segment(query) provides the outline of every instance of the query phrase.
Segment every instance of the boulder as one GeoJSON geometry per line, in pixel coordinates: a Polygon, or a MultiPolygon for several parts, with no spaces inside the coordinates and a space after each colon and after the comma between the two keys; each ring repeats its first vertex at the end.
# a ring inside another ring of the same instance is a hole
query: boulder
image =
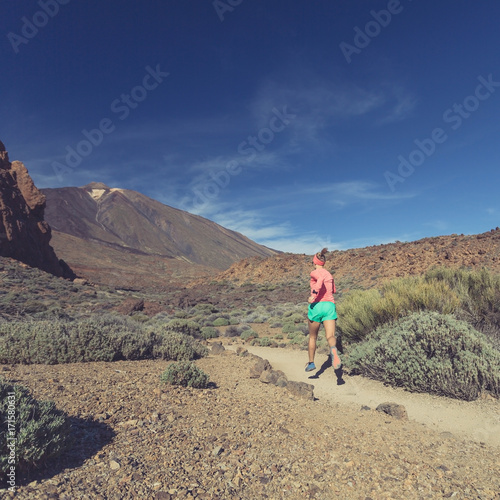
{"type": "Polygon", "coordinates": [[[385,402],[378,405],[376,409],[377,411],[385,413],[398,419],[408,419],[406,408],[402,405],[392,402],[385,402]]]}
{"type": "Polygon", "coordinates": [[[314,400],[314,386],[310,384],[304,382],[288,381],[286,388],[294,395],[305,399],[314,400]]]}
{"type": "Polygon", "coordinates": [[[212,345],[211,349],[211,353],[215,355],[219,355],[223,353],[225,351],[225,347],[223,346],[221,342],[214,342],[212,345]]]}
{"type": "Polygon", "coordinates": [[[268,370],[270,371],[272,368],[268,360],[262,359],[263,358],[258,358],[256,363],[255,364],[250,370],[250,378],[260,378],[261,375],[263,371],[268,370]]]}
{"type": "Polygon", "coordinates": [[[265,369],[261,374],[259,378],[260,381],[264,383],[269,383],[275,385],[277,385],[277,383],[279,379],[284,377],[284,373],[283,372],[270,369],[265,369]]]}

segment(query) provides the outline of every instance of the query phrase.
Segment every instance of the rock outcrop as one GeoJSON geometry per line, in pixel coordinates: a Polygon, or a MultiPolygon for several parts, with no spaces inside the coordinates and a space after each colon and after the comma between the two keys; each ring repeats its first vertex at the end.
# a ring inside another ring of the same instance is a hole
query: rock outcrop
{"type": "Polygon", "coordinates": [[[70,278],[74,277],[73,272],[63,261],[58,259],[53,249],[50,245],[51,233],[50,226],[44,220],[45,197],[35,186],[25,166],[19,161],[10,162],[5,146],[0,141],[0,256],[13,258],[33,267],[39,268],[57,276],[70,278]]]}

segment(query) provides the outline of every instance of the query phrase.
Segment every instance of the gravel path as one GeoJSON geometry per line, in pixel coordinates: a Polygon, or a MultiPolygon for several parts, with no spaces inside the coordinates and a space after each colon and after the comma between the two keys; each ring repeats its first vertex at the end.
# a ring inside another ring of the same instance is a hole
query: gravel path
{"type": "MultiPolygon", "coordinates": [[[[187,389],[162,385],[158,379],[168,363],[159,361],[72,364],[68,365],[4,367],[3,376],[28,386],[37,398],[52,400],[71,416],[76,439],[72,450],[38,476],[18,483],[16,499],[169,499],[176,498],[217,499],[333,499],[421,499],[425,498],[490,499],[500,498],[500,449],[432,429],[413,420],[402,421],[372,410],[363,411],[347,404],[321,397],[315,401],[299,399],[284,389],[249,378],[248,373],[256,360],[227,351],[221,355],[206,358],[196,362],[210,377],[215,387],[203,390],[187,389]]],[[[1,491],[0,496],[9,498],[9,492],[1,491]]]]}
{"type": "MultiPolygon", "coordinates": [[[[306,351],[249,346],[244,346],[248,351],[270,361],[274,369],[283,371],[290,380],[303,381],[315,385],[314,396],[322,401],[349,404],[357,410],[363,405],[375,408],[381,403],[389,401],[405,406],[409,419],[424,424],[432,429],[444,432],[450,432],[459,437],[494,446],[500,447],[500,401],[491,397],[470,402],[426,394],[411,393],[400,388],[392,388],[380,382],[361,377],[341,377],[345,384],[337,386],[337,378],[330,364],[324,371],[320,368],[329,358],[325,355],[316,355],[317,372],[307,373],[303,370],[308,357],[306,351]]],[[[227,349],[234,349],[238,344],[227,345],[227,349]]]]}

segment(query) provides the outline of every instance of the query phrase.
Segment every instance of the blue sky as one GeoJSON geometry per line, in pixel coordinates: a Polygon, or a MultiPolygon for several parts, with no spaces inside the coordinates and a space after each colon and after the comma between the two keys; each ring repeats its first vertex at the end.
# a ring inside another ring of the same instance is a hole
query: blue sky
{"type": "Polygon", "coordinates": [[[202,215],[270,247],[289,252],[312,253],[324,247],[344,249],[453,233],[476,234],[499,226],[500,90],[500,2],[492,0],[418,0],[349,1],[305,0],[149,0],[143,1],[119,0],[3,0],[0,14],[2,67],[0,83],[1,139],[9,152],[10,159],[23,161],[38,187],[82,186],[92,181],[141,192],[168,205],[202,215]]]}

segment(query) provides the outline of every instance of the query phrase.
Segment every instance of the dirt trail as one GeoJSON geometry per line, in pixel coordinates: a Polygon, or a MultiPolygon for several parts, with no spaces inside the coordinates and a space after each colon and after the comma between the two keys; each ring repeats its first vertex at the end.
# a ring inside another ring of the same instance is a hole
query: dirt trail
{"type": "MultiPolygon", "coordinates": [[[[388,401],[397,403],[405,406],[409,419],[423,424],[431,429],[456,435],[474,441],[500,447],[500,401],[487,399],[469,402],[425,394],[410,393],[402,389],[389,387],[379,382],[358,376],[354,377],[343,375],[344,384],[338,385],[335,373],[331,365],[323,370],[321,365],[328,360],[326,355],[316,355],[316,371],[308,373],[304,371],[307,355],[304,351],[250,346],[245,346],[249,352],[268,360],[274,369],[283,371],[289,380],[302,381],[313,384],[315,397],[322,401],[334,402],[350,405],[357,409],[364,405],[374,409],[381,403],[388,401]]],[[[236,349],[235,345],[228,345],[227,349],[236,349]]]]}

